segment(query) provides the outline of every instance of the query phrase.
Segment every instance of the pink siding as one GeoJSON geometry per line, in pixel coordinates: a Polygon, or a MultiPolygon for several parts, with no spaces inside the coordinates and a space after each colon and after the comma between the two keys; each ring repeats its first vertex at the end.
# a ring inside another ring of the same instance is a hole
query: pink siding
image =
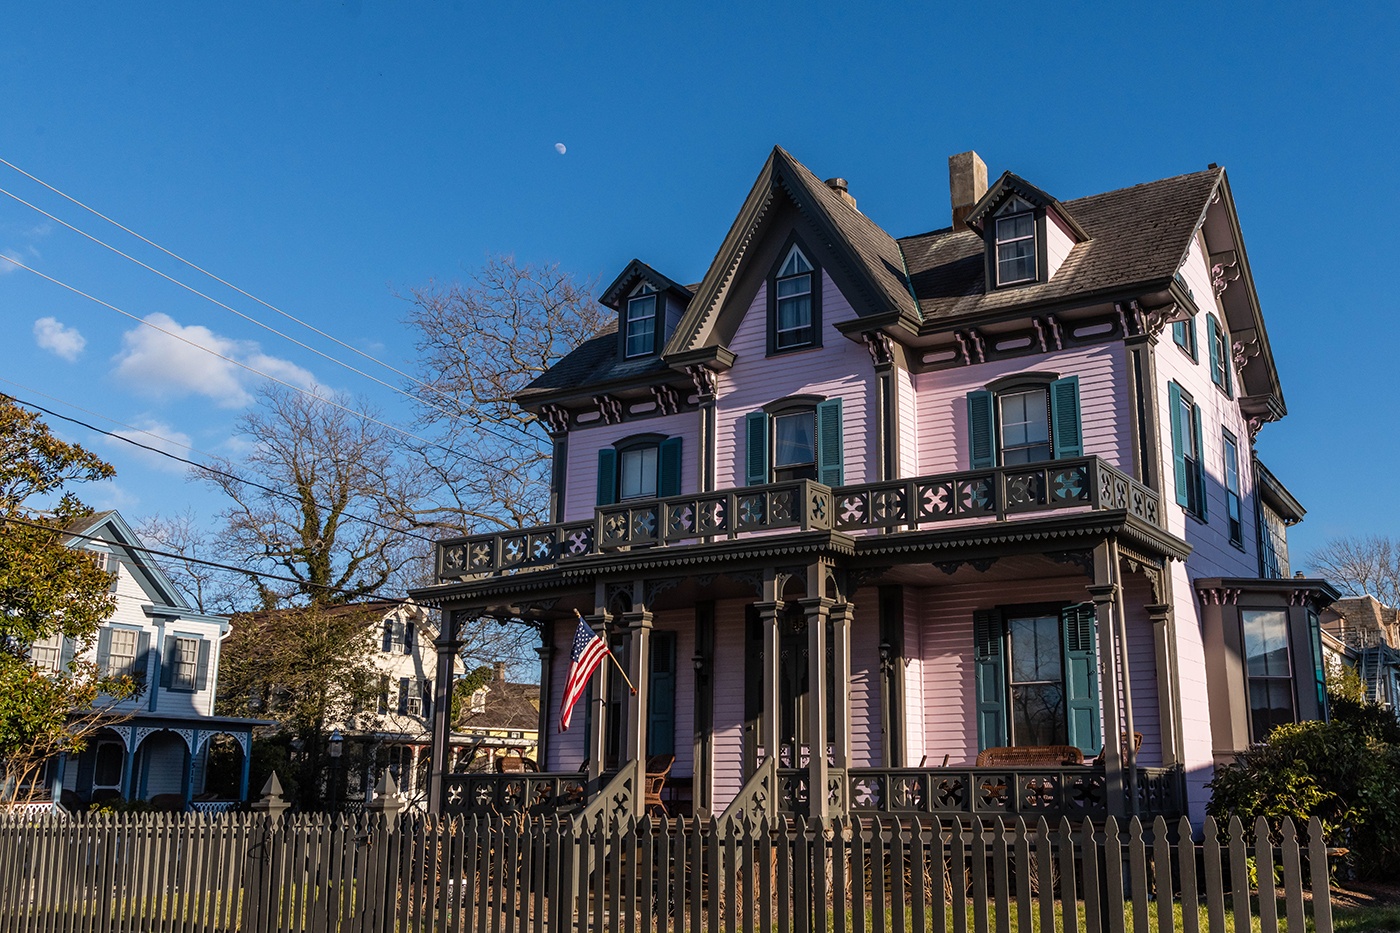
{"type": "MultiPolygon", "coordinates": [[[[1230,399],[1211,381],[1205,314],[1213,311],[1219,320],[1223,319],[1215,303],[1209,272],[1198,244],[1194,242],[1181,272],[1202,311],[1195,321],[1199,361],[1193,360],[1175,344],[1170,327],[1164,332],[1157,346],[1158,415],[1160,424],[1165,511],[1169,530],[1194,546],[1187,563],[1191,578],[1220,576],[1253,577],[1258,575],[1257,539],[1254,524],[1254,494],[1247,423],[1235,401],[1230,399]],[[1187,391],[1201,410],[1207,494],[1207,525],[1187,516],[1183,508],[1176,505],[1168,387],[1173,380],[1187,391]],[[1229,543],[1222,429],[1229,429],[1238,441],[1244,550],[1229,543]]],[[[1189,594],[1189,590],[1176,594],[1179,598],[1189,594]]]]}
{"type": "Polygon", "coordinates": [[[919,475],[919,440],[918,405],[913,373],[898,367],[894,371],[894,380],[896,395],[896,408],[899,427],[900,448],[898,454],[898,478],[911,478],[919,475]]]}
{"type": "Polygon", "coordinates": [[[1138,756],[1138,763],[1143,766],[1159,766],[1162,760],[1161,751],[1162,745],[1156,679],[1157,669],[1153,625],[1143,607],[1153,601],[1150,585],[1140,575],[1129,574],[1124,577],[1124,595],[1126,607],[1126,627],[1134,729],[1145,737],[1138,756]]]}
{"type": "Polygon", "coordinates": [[[1060,267],[1068,256],[1075,244],[1073,234],[1056,219],[1052,213],[1047,216],[1047,268],[1049,277],[1053,278],[1060,267]]]}
{"type": "Polygon", "coordinates": [[[698,457],[697,450],[700,414],[692,412],[637,420],[614,425],[591,425],[574,429],[569,432],[568,465],[564,522],[589,520],[593,517],[597,496],[597,451],[627,437],[639,434],[655,433],[682,437],[682,492],[694,492],[698,487],[698,457]]]}
{"type": "Polygon", "coordinates": [[[718,602],[715,609],[714,717],[713,778],[715,813],[722,812],[742,787],[744,779],[742,771],[745,688],[745,602],[737,600],[718,602]]]}
{"type": "Polygon", "coordinates": [[[905,764],[912,766],[918,766],[925,755],[926,717],[925,667],[921,619],[919,613],[921,591],[906,587],[904,594],[904,628],[903,637],[905,659],[904,678],[904,724],[905,764]]]}
{"type": "Polygon", "coordinates": [[[882,754],[882,740],[880,726],[879,623],[877,601],[871,600],[866,604],[858,604],[852,626],[851,637],[851,663],[849,692],[852,723],[851,734],[852,766],[860,767],[880,766],[882,754]]]}
{"type": "Polygon", "coordinates": [[[967,437],[967,394],[1001,377],[1023,371],[1056,372],[1062,376],[1077,375],[1080,381],[1081,417],[1085,455],[1100,456],[1130,473],[1133,466],[1125,352],[1121,344],[1114,343],[917,374],[914,378],[918,394],[919,474],[924,475],[968,469],[970,458],[967,437]]]}
{"type": "Polygon", "coordinates": [[[876,443],[874,375],[867,349],[837,332],[833,325],[857,316],[828,276],[822,275],[822,348],[791,353],[769,360],[767,356],[767,285],[760,287],[729,347],[738,357],[732,369],[721,376],[716,411],[716,484],[719,489],[745,486],[744,458],[745,454],[744,415],[772,401],[800,393],[843,398],[845,480],[846,484],[870,482],[877,473],[868,467],[876,443]]]}
{"type": "Polygon", "coordinates": [[[569,671],[574,628],[566,624],[555,625],[554,640],[555,650],[551,668],[551,689],[546,701],[549,705],[547,751],[545,770],[554,772],[575,771],[585,759],[587,745],[585,699],[580,699],[574,709],[571,728],[567,732],[559,733],[559,712],[569,671]]]}
{"type": "MultiPolygon", "coordinates": [[[[991,582],[945,587],[906,590],[907,616],[921,627],[924,720],[923,749],[931,766],[940,765],[946,753],[952,766],[971,766],[979,750],[974,704],[975,684],[972,662],[972,618],[975,611],[1000,605],[1082,599],[1086,596],[1083,578],[991,582]]],[[[1128,642],[1136,730],[1144,734],[1144,764],[1161,760],[1157,725],[1155,668],[1149,623],[1140,607],[1146,593],[1130,590],[1128,606],[1128,642]]]]}
{"type": "Polygon", "coordinates": [[[1197,823],[1204,818],[1204,805],[1211,795],[1204,785],[1213,778],[1214,758],[1205,661],[1198,602],[1191,590],[1186,566],[1180,562],[1172,562],[1171,568],[1179,675],[1180,711],[1184,743],[1183,754],[1191,819],[1197,823]]]}

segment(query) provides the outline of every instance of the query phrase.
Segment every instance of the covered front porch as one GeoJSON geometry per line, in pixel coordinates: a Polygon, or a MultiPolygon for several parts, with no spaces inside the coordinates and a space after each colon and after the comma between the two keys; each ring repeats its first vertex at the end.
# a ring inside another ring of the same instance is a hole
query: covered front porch
{"type": "MultiPolygon", "coordinates": [[[[896,536],[875,536],[841,549],[829,538],[803,555],[740,554],[699,567],[656,567],[537,587],[508,601],[447,610],[524,621],[541,632],[541,774],[456,774],[447,766],[435,775],[439,810],[474,812],[579,812],[609,793],[630,813],[646,810],[647,760],[671,757],[662,802],[669,814],[763,816],[781,811],[833,815],[1090,817],[1180,815],[1184,808],[1166,565],[1171,556],[1101,533],[1069,532],[1049,551],[1041,541],[1003,541],[952,550],[931,542],[900,553],[896,536]],[[575,608],[606,638],[638,691],[634,697],[609,663],[596,674],[568,732],[558,731],[559,702],[568,671],[575,608]],[[989,747],[1067,746],[1077,753],[1052,763],[1006,761],[979,766],[978,754],[989,747]],[[826,754],[813,761],[812,735],[825,735],[826,754]]],[[[640,563],[648,551],[616,557],[640,563]]]]}

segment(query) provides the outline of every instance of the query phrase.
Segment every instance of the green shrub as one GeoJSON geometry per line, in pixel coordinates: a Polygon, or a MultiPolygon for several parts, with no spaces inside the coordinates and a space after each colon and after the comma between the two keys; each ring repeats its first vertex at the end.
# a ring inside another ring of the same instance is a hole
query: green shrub
{"type": "Polygon", "coordinates": [[[1400,745],[1381,738],[1389,734],[1386,725],[1363,711],[1345,710],[1330,722],[1315,721],[1276,727],[1265,742],[1238,755],[1234,763],[1217,769],[1208,812],[1221,822],[1236,814],[1249,826],[1261,815],[1277,826],[1286,816],[1301,825],[1314,815],[1322,822],[1329,844],[1350,847],[1354,868],[1364,876],[1381,877],[1400,869],[1400,802],[1395,789],[1400,786],[1400,745]]]}

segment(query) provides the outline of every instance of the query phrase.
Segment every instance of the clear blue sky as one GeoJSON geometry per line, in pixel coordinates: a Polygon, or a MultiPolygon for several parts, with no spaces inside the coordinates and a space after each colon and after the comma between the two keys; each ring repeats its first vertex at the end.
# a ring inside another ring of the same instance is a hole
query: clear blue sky
{"type": "MultiPolygon", "coordinates": [[[[460,277],[497,251],[608,281],[635,255],[682,282],[700,278],[772,144],[781,143],[822,177],[845,176],[863,211],[897,236],[947,225],[947,155],[975,147],[995,174],[1010,168],[1063,200],[1221,163],[1229,170],[1290,414],[1260,435],[1260,454],[1311,511],[1292,537],[1296,557],[1334,534],[1396,531],[1400,486],[1389,475],[1399,447],[1391,359],[1400,338],[1394,295],[1400,255],[1383,225],[1395,217],[1400,29],[1394,3],[1352,4],[1341,17],[1299,4],[949,4],[927,5],[518,4],[282,1],[278,2],[24,4],[5,12],[0,40],[0,156],[261,297],[402,368],[412,355],[397,293],[430,280],[460,277]]],[[[0,377],[224,454],[251,381],[214,360],[152,359],[151,331],[23,271],[0,272],[0,377]]],[[[237,356],[367,396],[399,422],[409,414],[390,394],[184,292],[0,195],[0,251],[139,316],[159,313],[181,328],[208,327],[237,356]]],[[[118,465],[119,479],[87,497],[135,518],[190,507],[210,519],[220,503],[211,493],[112,444],[72,430],[118,465]]],[[[104,238],[120,235],[1,165],[0,186],[104,238]]],[[[111,241],[179,278],[195,277],[125,236],[111,241]]],[[[274,315],[221,289],[214,295],[273,323],[274,315]]]]}

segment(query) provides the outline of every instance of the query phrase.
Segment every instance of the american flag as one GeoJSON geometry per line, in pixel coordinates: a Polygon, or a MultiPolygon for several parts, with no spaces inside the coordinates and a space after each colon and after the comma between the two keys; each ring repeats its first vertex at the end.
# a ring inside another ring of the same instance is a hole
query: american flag
{"type": "Polygon", "coordinates": [[[588,681],[608,653],[606,644],[580,616],[573,644],[571,666],[565,687],[561,710],[560,731],[566,731],[570,726],[573,708],[585,689],[588,681]]]}

